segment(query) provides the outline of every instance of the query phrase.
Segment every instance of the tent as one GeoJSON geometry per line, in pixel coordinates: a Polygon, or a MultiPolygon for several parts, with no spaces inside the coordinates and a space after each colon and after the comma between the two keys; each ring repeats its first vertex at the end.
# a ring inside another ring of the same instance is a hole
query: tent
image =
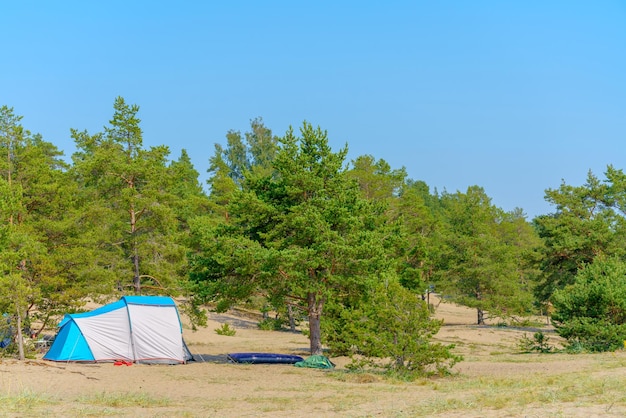
{"type": "Polygon", "coordinates": [[[184,363],[193,358],[182,338],[182,327],[176,306],[172,298],[157,296],[125,296],[118,301],[101,307],[90,312],[66,315],[60,323],[57,335],[49,350],[43,358],[53,361],[99,362],[127,361],[141,363],[151,363],[174,364],[184,363]]]}

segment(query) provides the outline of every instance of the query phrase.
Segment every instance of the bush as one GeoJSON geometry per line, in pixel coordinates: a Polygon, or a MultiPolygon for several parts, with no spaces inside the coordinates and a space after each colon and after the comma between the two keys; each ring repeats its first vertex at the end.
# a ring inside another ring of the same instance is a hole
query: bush
{"type": "Polygon", "coordinates": [[[599,352],[614,351],[623,347],[626,336],[626,324],[615,324],[609,321],[601,319],[583,317],[581,318],[573,318],[565,322],[557,328],[557,332],[563,337],[567,339],[570,344],[577,343],[584,351],[591,352],[599,352]]]}
{"type": "Polygon", "coordinates": [[[262,320],[258,323],[258,325],[259,329],[269,331],[278,331],[282,330],[285,323],[284,319],[278,318],[266,318],[262,320]]]}
{"type": "Polygon", "coordinates": [[[539,331],[533,335],[533,339],[529,338],[525,333],[518,344],[519,348],[523,352],[529,353],[534,351],[542,353],[550,353],[554,351],[554,347],[548,344],[549,338],[543,332],[539,331]]]}
{"type": "Polygon", "coordinates": [[[431,338],[439,331],[442,321],[432,319],[427,305],[419,296],[402,287],[396,282],[380,286],[372,292],[368,301],[359,309],[344,312],[344,323],[348,325],[342,334],[344,341],[343,347],[350,346],[352,350],[352,363],[350,367],[354,369],[362,369],[366,367],[382,368],[397,376],[445,375],[453,365],[462,360],[462,357],[452,354],[451,350],[454,346],[430,342],[431,338]]]}
{"type": "Polygon", "coordinates": [[[216,328],[215,331],[218,335],[230,336],[234,336],[236,334],[236,330],[235,329],[230,327],[229,323],[224,323],[220,328],[216,328]]]}
{"type": "Polygon", "coordinates": [[[599,258],[591,264],[584,267],[576,276],[575,283],[555,292],[553,296],[554,311],[552,318],[558,334],[567,340],[570,345],[574,344],[583,350],[592,352],[613,351],[622,347],[626,338],[626,264],[615,258],[599,258]]]}

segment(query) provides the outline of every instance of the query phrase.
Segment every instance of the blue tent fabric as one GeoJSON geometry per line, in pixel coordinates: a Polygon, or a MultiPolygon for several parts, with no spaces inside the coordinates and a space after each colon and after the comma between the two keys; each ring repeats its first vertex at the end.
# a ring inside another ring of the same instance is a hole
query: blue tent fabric
{"type": "Polygon", "coordinates": [[[172,364],[183,363],[193,358],[182,338],[182,324],[174,301],[170,297],[154,296],[124,296],[119,301],[108,304],[89,312],[73,314],[66,314],[60,323],[57,335],[49,350],[43,358],[47,360],[58,361],[91,362],[107,361],[112,362],[120,360],[148,363],[161,363],[172,364]]]}
{"type": "Polygon", "coordinates": [[[125,305],[123,299],[103,306],[88,312],[70,314],[66,314],[58,326],[59,330],[52,345],[43,358],[46,360],[60,361],[93,362],[95,359],[87,342],[75,320],[79,318],[86,318],[98,316],[115,310],[123,308],[125,305]]]}
{"type": "Polygon", "coordinates": [[[49,350],[43,358],[49,360],[58,360],[65,359],[69,361],[82,361],[91,362],[95,360],[93,355],[86,340],[81,333],[79,328],[69,315],[66,315],[60,326],[59,331],[52,345],[49,350]]]}
{"type": "Polygon", "coordinates": [[[172,298],[163,296],[123,296],[119,302],[123,301],[127,304],[149,305],[156,306],[176,306],[172,298]]]}

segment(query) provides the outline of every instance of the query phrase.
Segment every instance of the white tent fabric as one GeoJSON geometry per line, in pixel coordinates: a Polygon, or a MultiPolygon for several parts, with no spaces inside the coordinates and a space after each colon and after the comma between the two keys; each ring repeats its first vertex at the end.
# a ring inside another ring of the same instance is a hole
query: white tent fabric
{"type": "Polygon", "coordinates": [[[134,341],[135,357],[138,361],[142,361],[163,358],[174,358],[183,360],[183,349],[182,340],[180,332],[176,332],[180,327],[179,317],[175,307],[169,306],[128,305],[129,315],[131,319],[132,329],[132,333],[134,341]]]}
{"type": "Polygon", "coordinates": [[[61,323],[55,340],[44,359],[55,361],[72,361],[105,362],[126,361],[142,363],[163,363],[170,364],[185,363],[193,358],[182,338],[182,327],[175,303],[171,298],[158,296],[124,296],[119,301],[101,307],[91,312],[66,315],[61,323]]]}
{"type": "Polygon", "coordinates": [[[96,361],[119,360],[125,360],[132,361],[134,357],[133,354],[128,314],[125,305],[118,309],[95,316],[83,318],[74,318],[89,346],[96,361]]]}

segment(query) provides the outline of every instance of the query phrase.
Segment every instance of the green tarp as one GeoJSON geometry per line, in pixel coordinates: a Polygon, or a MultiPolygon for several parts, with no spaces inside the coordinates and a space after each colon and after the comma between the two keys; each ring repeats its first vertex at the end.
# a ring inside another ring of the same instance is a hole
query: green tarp
{"type": "Polygon", "coordinates": [[[313,368],[324,369],[332,369],[335,365],[326,357],[322,355],[314,355],[309,357],[302,361],[295,363],[294,366],[299,367],[313,368]]]}

